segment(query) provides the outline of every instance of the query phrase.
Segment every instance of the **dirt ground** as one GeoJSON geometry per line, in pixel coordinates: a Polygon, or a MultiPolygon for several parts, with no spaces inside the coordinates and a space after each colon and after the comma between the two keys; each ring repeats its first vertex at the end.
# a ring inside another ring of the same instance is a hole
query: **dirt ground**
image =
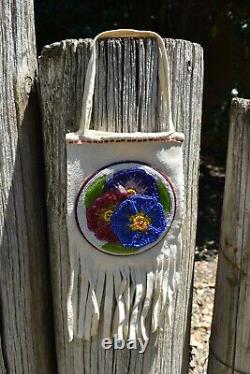
{"type": "Polygon", "coordinates": [[[195,257],[193,300],[192,320],[191,331],[191,348],[190,367],[189,374],[206,374],[207,368],[209,349],[209,340],[211,328],[217,263],[217,251],[219,246],[220,228],[221,213],[222,207],[225,176],[225,163],[219,163],[211,156],[203,156],[201,160],[200,170],[199,191],[198,226],[197,233],[197,245],[195,257]]]}
{"type": "Polygon", "coordinates": [[[206,374],[209,349],[209,341],[211,326],[213,307],[217,261],[217,254],[210,251],[206,256],[196,256],[194,275],[193,303],[191,333],[191,357],[189,374],[206,374]]]}

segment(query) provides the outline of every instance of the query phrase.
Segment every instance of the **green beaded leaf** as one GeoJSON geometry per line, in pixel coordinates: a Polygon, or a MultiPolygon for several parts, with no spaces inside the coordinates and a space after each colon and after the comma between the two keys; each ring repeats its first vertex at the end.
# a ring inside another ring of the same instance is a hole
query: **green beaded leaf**
{"type": "Polygon", "coordinates": [[[85,194],[85,204],[86,208],[90,207],[93,202],[96,198],[100,196],[103,191],[106,180],[106,178],[107,177],[103,176],[99,178],[94,182],[94,183],[89,186],[85,194]]]}
{"type": "Polygon", "coordinates": [[[166,213],[170,213],[171,211],[171,199],[170,194],[167,188],[163,183],[162,181],[158,181],[157,184],[158,191],[160,199],[160,201],[164,209],[165,214],[166,213]]]}
{"type": "Polygon", "coordinates": [[[123,254],[132,254],[136,252],[138,250],[134,248],[126,248],[119,244],[115,244],[107,243],[103,245],[102,244],[102,248],[107,251],[115,253],[123,254]]]}

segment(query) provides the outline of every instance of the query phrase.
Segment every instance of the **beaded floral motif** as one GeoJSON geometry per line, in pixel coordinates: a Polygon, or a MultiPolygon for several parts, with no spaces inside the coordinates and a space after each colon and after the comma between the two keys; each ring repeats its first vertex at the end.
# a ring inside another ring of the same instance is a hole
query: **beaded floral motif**
{"type": "Polygon", "coordinates": [[[144,250],[148,249],[156,244],[168,230],[174,217],[175,205],[175,197],[173,189],[168,179],[158,172],[148,166],[135,163],[122,163],[117,165],[114,169],[107,167],[88,180],[81,190],[76,203],[76,216],[79,228],[82,233],[89,242],[97,248],[105,252],[122,255],[135,254],[144,250]]]}
{"type": "Polygon", "coordinates": [[[119,171],[115,173],[113,177],[106,183],[105,188],[107,190],[118,190],[122,192],[126,192],[130,195],[140,194],[145,195],[154,196],[158,198],[159,197],[155,178],[143,169],[135,168],[131,168],[133,169],[128,169],[119,171]]]}
{"type": "Polygon", "coordinates": [[[123,246],[130,248],[140,248],[156,241],[159,237],[161,233],[165,230],[167,223],[162,204],[158,202],[152,197],[140,195],[135,195],[135,196],[126,200],[119,205],[112,215],[111,222],[111,226],[112,230],[116,235],[123,246]]]}
{"type": "Polygon", "coordinates": [[[114,211],[115,211],[117,206],[123,199],[123,195],[116,192],[107,192],[95,199],[91,206],[86,209],[87,224],[90,231],[94,232],[96,237],[100,240],[103,240],[112,243],[119,242],[115,234],[111,229],[110,221],[114,211]]]}

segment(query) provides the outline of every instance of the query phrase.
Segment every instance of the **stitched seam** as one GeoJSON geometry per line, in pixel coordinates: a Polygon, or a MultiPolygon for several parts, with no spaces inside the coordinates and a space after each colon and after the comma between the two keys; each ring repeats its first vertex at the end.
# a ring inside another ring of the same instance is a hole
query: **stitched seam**
{"type": "Polygon", "coordinates": [[[175,140],[157,139],[152,139],[148,138],[150,139],[133,139],[127,140],[129,139],[120,140],[122,139],[102,140],[66,140],[66,143],[71,144],[75,144],[94,143],[117,143],[126,142],[130,143],[137,142],[149,142],[147,141],[154,142],[173,143],[181,143],[183,142],[179,140],[175,140]]]}

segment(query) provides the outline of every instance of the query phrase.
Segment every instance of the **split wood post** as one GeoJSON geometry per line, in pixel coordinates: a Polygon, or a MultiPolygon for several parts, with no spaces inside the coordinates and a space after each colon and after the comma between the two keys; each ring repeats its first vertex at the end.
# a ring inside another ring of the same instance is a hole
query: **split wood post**
{"type": "MultiPolygon", "coordinates": [[[[151,339],[146,351],[143,355],[126,349],[122,351],[104,350],[99,339],[94,339],[89,343],[77,339],[72,343],[68,344],[66,312],[66,301],[69,284],[69,263],[66,222],[66,170],[65,133],[76,129],[76,125],[80,110],[86,69],[89,57],[90,40],[68,40],[45,47],[40,58],[39,70],[44,129],[45,158],[47,181],[47,199],[53,292],[59,374],[78,374],[83,372],[95,374],[124,373],[159,373],[174,374],[187,373],[189,354],[189,336],[191,288],[196,229],[197,203],[197,190],[200,138],[202,93],[203,85],[203,52],[201,46],[182,40],[165,40],[170,61],[173,119],[178,131],[184,131],[186,136],[185,147],[185,172],[187,188],[187,214],[183,228],[183,238],[182,279],[173,317],[175,326],[171,329],[167,326],[159,335],[151,339]]],[[[93,124],[95,129],[104,130],[125,132],[138,131],[164,131],[161,121],[157,74],[158,58],[158,51],[155,41],[151,39],[128,39],[117,39],[100,41],[96,92],[94,100],[93,124]]]]}
{"type": "Polygon", "coordinates": [[[250,257],[250,100],[234,99],[232,102],[226,176],[221,233],[221,239],[217,274],[215,302],[210,345],[208,373],[233,374],[239,373],[250,374],[250,257]]]}
{"type": "Polygon", "coordinates": [[[42,138],[39,114],[39,109],[36,103],[35,80],[37,65],[34,24],[33,1],[27,0],[0,0],[0,11],[1,17],[0,40],[0,304],[0,372],[15,374],[55,374],[55,360],[53,338],[49,276],[49,263],[46,235],[46,216],[43,186],[44,180],[42,154],[42,138]]]}

